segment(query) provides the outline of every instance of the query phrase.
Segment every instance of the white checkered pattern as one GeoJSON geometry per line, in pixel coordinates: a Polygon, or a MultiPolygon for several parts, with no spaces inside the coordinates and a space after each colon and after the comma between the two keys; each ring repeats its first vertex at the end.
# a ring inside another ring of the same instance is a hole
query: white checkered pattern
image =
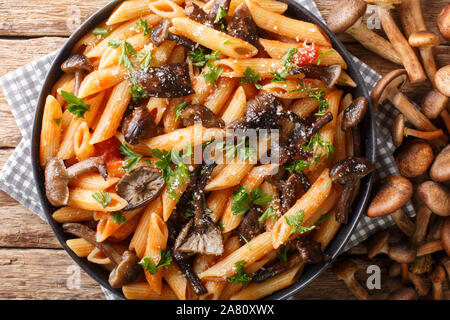
{"type": "MultiPolygon", "coordinates": [[[[0,86],[2,87],[23,138],[0,172],[0,188],[23,205],[46,221],[45,216],[41,207],[32,174],[31,153],[30,144],[33,118],[38,98],[43,82],[52,62],[56,56],[57,51],[42,58],[24,66],[0,78],[0,86]]],[[[393,120],[398,113],[391,105],[379,106],[376,122],[378,134],[376,146],[377,150],[375,175],[377,179],[392,175],[400,175],[392,155],[395,148],[392,142],[390,131],[393,120]]],[[[363,216],[354,231],[347,245],[346,250],[366,239],[377,231],[393,225],[393,221],[389,216],[374,219],[363,216]]],[[[360,72],[370,91],[381,77],[375,71],[355,57],[355,62],[359,68],[360,72]]],[[[322,18],[313,0],[298,0],[296,1],[319,18],[322,18]]],[[[409,202],[404,208],[405,212],[412,217],[415,213],[413,206],[409,202]]],[[[115,295],[102,288],[108,299],[117,299],[115,295]]]]}

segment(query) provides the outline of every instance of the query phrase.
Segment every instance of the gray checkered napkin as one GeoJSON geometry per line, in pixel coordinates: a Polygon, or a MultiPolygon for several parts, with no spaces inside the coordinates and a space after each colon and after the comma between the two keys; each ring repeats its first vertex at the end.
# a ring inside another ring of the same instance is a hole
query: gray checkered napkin
{"type": "MultiPolygon", "coordinates": [[[[32,174],[31,151],[31,135],[33,118],[39,94],[46,75],[58,52],[54,52],[46,56],[30,63],[0,78],[0,83],[23,138],[0,172],[0,188],[37,215],[44,220],[47,220],[40,205],[32,174]]],[[[397,111],[387,106],[381,106],[377,114],[376,123],[378,136],[376,143],[377,155],[375,164],[376,168],[375,177],[379,179],[391,175],[398,175],[399,173],[392,155],[394,148],[389,130],[397,111]]],[[[346,250],[361,242],[377,231],[393,225],[392,219],[388,216],[373,219],[363,216],[354,231],[347,246],[346,250]]],[[[355,57],[353,58],[369,89],[373,88],[380,78],[379,74],[355,57]]],[[[303,6],[317,16],[321,17],[316,5],[312,0],[296,0],[303,6]]],[[[415,213],[413,206],[409,202],[404,208],[405,212],[412,217],[415,213]]],[[[104,290],[106,297],[112,299],[117,298],[110,292],[104,290]]]]}

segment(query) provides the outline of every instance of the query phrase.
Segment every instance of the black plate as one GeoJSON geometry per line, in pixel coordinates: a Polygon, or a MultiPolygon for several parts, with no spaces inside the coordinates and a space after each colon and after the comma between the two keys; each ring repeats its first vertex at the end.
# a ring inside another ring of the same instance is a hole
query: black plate
{"type": "MultiPolygon", "coordinates": [[[[61,245],[78,265],[94,279],[104,287],[116,293],[121,298],[125,299],[121,290],[111,288],[108,282],[108,272],[98,265],[78,257],[67,247],[66,242],[71,236],[63,232],[61,225],[52,219],[52,214],[56,209],[46,200],[44,185],[44,173],[39,162],[39,151],[42,116],[46,98],[55,83],[62,74],[60,66],[69,55],[75,43],[102,21],[106,20],[116,6],[122,0],[117,0],[110,3],[98,11],[80,26],[71,36],[59,52],[48,73],[41,92],[39,98],[34,120],[32,140],[32,155],[33,173],[41,204],[51,227],[61,245]]],[[[324,263],[306,266],[298,282],[286,288],[267,297],[266,299],[287,299],[310,283],[324,271],[338,255],[342,251],[366,206],[373,182],[373,176],[368,176],[361,181],[360,191],[352,207],[353,212],[347,225],[341,227],[338,233],[325,251],[330,257],[329,261],[324,263]]],[[[359,86],[348,90],[355,97],[364,96],[370,101],[368,91],[362,78],[353,61],[352,57],[335,35],[319,20],[308,11],[293,0],[281,0],[290,5],[286,15],[316,24],[322,28],[331,41],[332,45],[341,55],[348,65],[347,73],[359,86]]],[[[375,161],[375,136],[374,117],[371,106],[361,126],[362,147],[366,157],[372,161],[375,161]]]]}

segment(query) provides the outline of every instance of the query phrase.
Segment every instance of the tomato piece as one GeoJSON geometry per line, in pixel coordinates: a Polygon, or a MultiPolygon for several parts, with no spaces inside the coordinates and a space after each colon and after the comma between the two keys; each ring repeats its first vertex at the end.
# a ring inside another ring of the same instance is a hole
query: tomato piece
{"type": "Polygon", "coordinates": [[[121,160],[122,158],[121,154],[119,149],[118,149],[121,144],[121,142],[115,137],[113,137],[109,139],[104,141],[97,144],[95,144],[96,156],[102,156],[106,162],[118,160],[121,160]]]}
{"type": "Polygon", "coordinates": [[[303,46],[298,48],[298,50],[295,56],[294,57],[293,61],[297,66],[301,66],[307,64],[311,64],[315,61],[316,61],[319,55],[319,53],[317,49],[314,44],[311,45],[303,44],[303,46]]]}
{"type": "Polygon", "coordinates": [[[123,169],[124,161],[120,159],[115,159],[117,160],[110,160],[106,162],[106,166],[108,174],[113,177],[121,177],[127,172],[123,169]]]}

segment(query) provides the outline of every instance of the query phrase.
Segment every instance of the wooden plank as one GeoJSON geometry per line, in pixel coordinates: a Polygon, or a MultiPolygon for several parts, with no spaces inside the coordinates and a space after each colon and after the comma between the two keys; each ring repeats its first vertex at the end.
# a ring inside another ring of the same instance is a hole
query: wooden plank
{"type": "Polygon", "coordinates": [[[99,285],[76,265],[64,250],[44,249],[0,249],[0,273],[1,277],[0,286],[0,299],[46,299],[50,300],[63,299],[71,300],[88,299],[106,299],[99,285]],[[80,276],[79,286],[77,286],[77,271],[80,276]]]}

